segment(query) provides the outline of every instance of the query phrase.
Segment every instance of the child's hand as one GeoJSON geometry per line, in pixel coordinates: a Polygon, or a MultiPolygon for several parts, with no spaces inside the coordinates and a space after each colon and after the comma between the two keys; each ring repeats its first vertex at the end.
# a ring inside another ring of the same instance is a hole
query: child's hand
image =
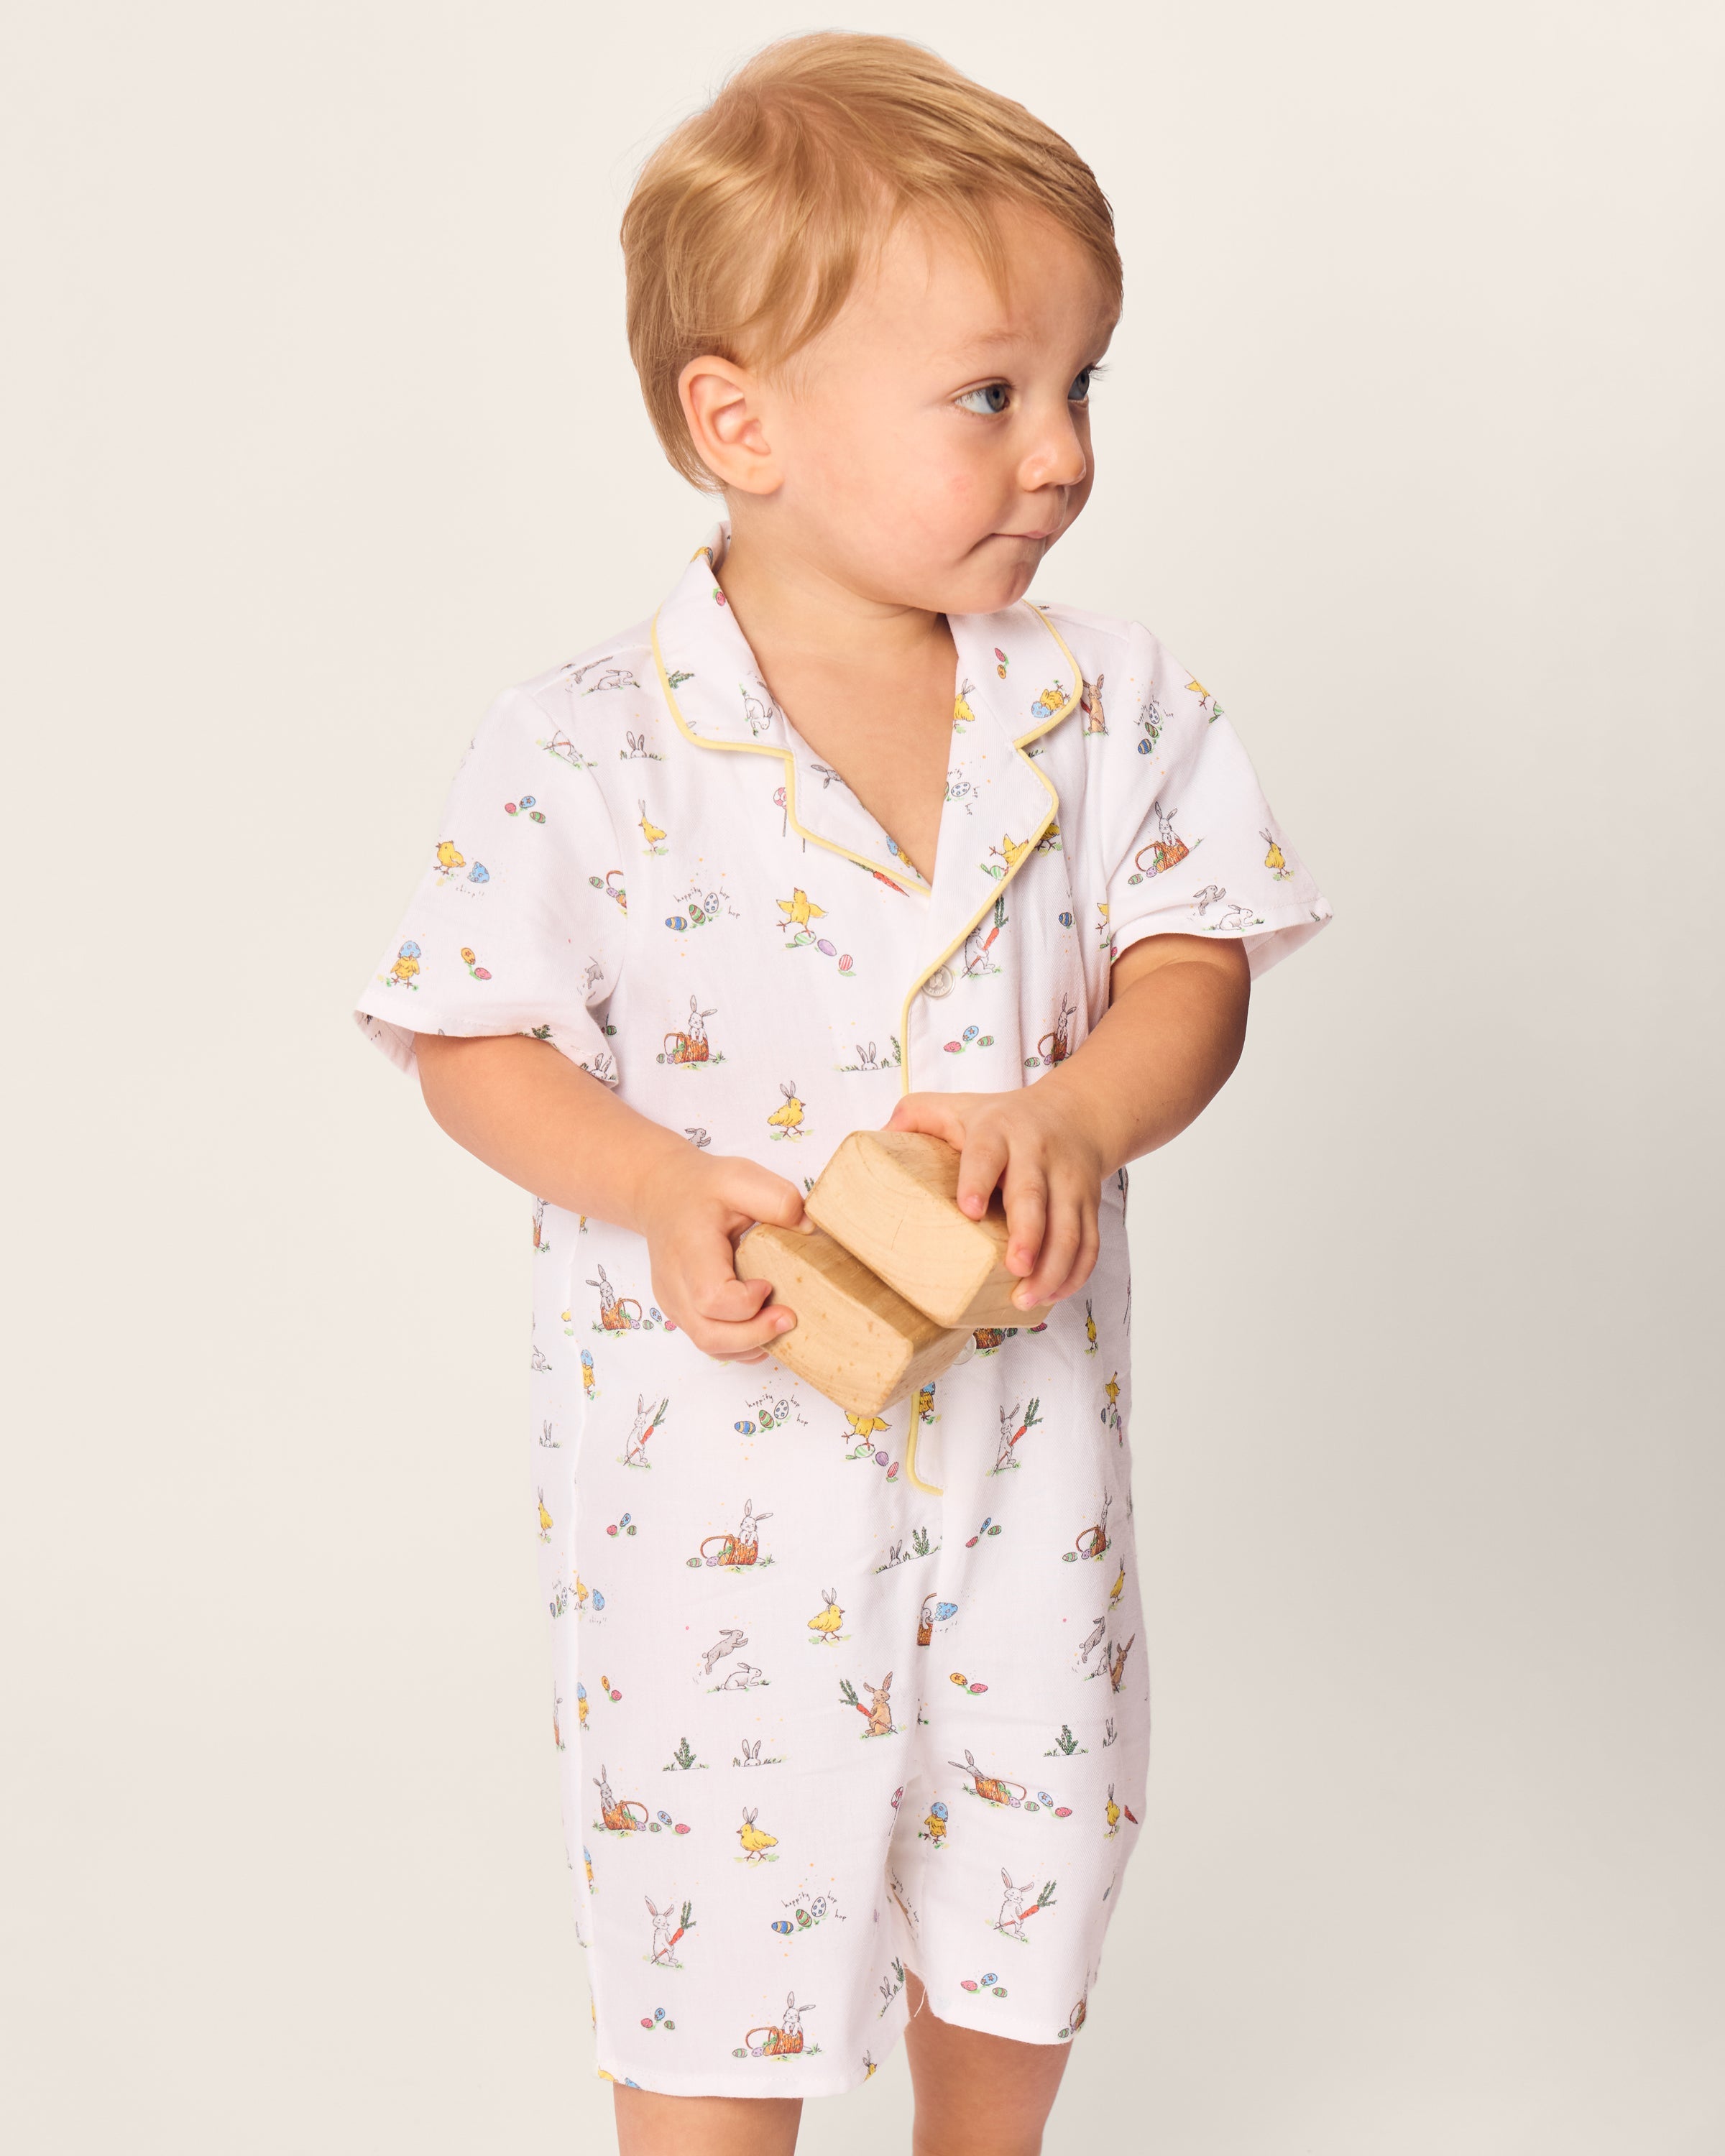
{"type": "Polygon", "coordinates": [[[1105,1166],[1100,1149],[1081,1127],[1071,1103],[1046,1083],[994,1093],[912,1093],[901,1097],[886,1127],[932,1134],[945,1140],[962,1153],[957,1200],[972,1218],[981,1218],[998,1183],[1002,1185],[1009,1229],[1007,1266],[1025,1278],[1012,1298],[1022,1308],[1070,1296],[1088,1279],[1099,1251],[1098,1209],[1105,1166]]]}
{"type": "Polygon", "coordinates": [[[801,1194],[792,1183],[743,1158],[696,1153],[680,1147],[649,1173],[642,1185],[639,1224],[649,1245],[652,1291],[659,1306],[698,1349],[722,1360],[746,1363],[760,1361],[771,1341],[795,1323],[795,1314],[778,1306],[762,1312],[771,1287],[766,1281],[743,1282],[736,1276],[734,1238],[757,1219],[788,1228],[805,1227],[801,1194]]]}

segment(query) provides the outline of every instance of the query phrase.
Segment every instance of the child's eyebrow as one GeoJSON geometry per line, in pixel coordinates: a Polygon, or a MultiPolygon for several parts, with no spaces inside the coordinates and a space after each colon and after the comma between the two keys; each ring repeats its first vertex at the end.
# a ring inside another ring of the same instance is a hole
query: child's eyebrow
{"type": "MultiPolygon", "coordinates": [[[[974,357],[1014,348],[1035,341],[1031,331],[1017,331],[1004,327],[973,335],[945,350],[943,358],[956,362],[974,357]]],[[[1100,346],[1111,340],[1117,324],[1111,320],[1099,326],[1094,342],[1100,346]]]]}
{"type": "Polygon", "coordinates": [[[1003,328],[996,331],[973,336],[948,349],[952,357],[961,357],[977,352],[995,350],[1024,341],[1024,333],[1003,328]]]}

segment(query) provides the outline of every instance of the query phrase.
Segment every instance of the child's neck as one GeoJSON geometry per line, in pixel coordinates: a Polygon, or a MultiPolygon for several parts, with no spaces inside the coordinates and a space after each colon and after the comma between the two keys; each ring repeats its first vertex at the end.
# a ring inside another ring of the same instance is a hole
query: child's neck
{"type": "Polygon", "coordinates": [[[953,650],[943,614],[870,597],[850,587],[819,564],[809,552],[733,513],[731,540],[717,572],[718,581],[764,670],[774,653],[797,665],[816,663],[837,673],[886,677],[909,675],[926,663],[931,644],[942,647],[950,665],[953,650]]]}
{"type": "Polygon", "coordinates": [[[773,694],[815,756],[834,769],[925,878],[932,880],[951,740],[957,654],[944,614],[877,599],[849,588],[805,555],[752,529],[745,517],[715,574],[773,694]]]}

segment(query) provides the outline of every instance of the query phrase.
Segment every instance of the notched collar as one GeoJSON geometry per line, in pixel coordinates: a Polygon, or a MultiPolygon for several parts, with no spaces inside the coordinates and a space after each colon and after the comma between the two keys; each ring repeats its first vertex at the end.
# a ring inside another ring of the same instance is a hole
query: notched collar
{"type": "MultiPolygon", "coordinates": [[[[937,952],[963,940],[973,916],[983,914],[1055,819],[1058,798],[1024,751],[1077,710],[1082,683],[1072,654],[1038,608],[1025,601],[998,613],[948,618],[958,660],[948,773],[928,929],[937,952]]],[[[760,755],[780,764],[787,818],[809,840],[841,853],[905,889],[929,891],[836,771],[817,758],[776,702],[713,572],[730,536],[722,521],[709,534],[654,619],[653,644],[661,689],[672,719],[687,740],[703,747],[760,755]]]]}

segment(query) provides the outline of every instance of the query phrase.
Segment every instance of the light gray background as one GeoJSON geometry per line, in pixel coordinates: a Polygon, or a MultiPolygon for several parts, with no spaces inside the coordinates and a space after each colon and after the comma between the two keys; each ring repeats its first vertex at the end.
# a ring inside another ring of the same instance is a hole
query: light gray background
{"type": "MultiPolygon", "coordinates": [[[[1223,701],[1337,917],[1261,988],[1244,1067],[1200,1125],[1135,1177],[1141,1530],[1155,1711],[1152,1809],[1048,2145],[1212,2156],[1713,2156],[1725,2140],[1722,2029],[1718,1233],[1721,459],[1721,15],[1701,4],[1136,4],[918,0],[848,23],[920,35],[1070,135],[1117,206],[1129,307],[1097,404],[1098,490],[1038,592],[1146,620],[1223,701]]],[[[443,2152],[609,2146],[557,1820],[547,1662],[524,1460],[527,1201],[449,1145],[347,1015],[415,879],[451,769],[491,694],[644,613],[675,578],[711,514],[659,461],[628,367],[615,225],[639,157],[757,43],[823,20],[769,4],[59,4],[13,10],[0,53],[8,257],[6,765],[14,1323],[4,1522],[7,2140],[33,2150],[443,2152]]],[[[809,2107],[811,2152],[904,2146],[902,2051],[863,2092],[809,2107]]]]}

